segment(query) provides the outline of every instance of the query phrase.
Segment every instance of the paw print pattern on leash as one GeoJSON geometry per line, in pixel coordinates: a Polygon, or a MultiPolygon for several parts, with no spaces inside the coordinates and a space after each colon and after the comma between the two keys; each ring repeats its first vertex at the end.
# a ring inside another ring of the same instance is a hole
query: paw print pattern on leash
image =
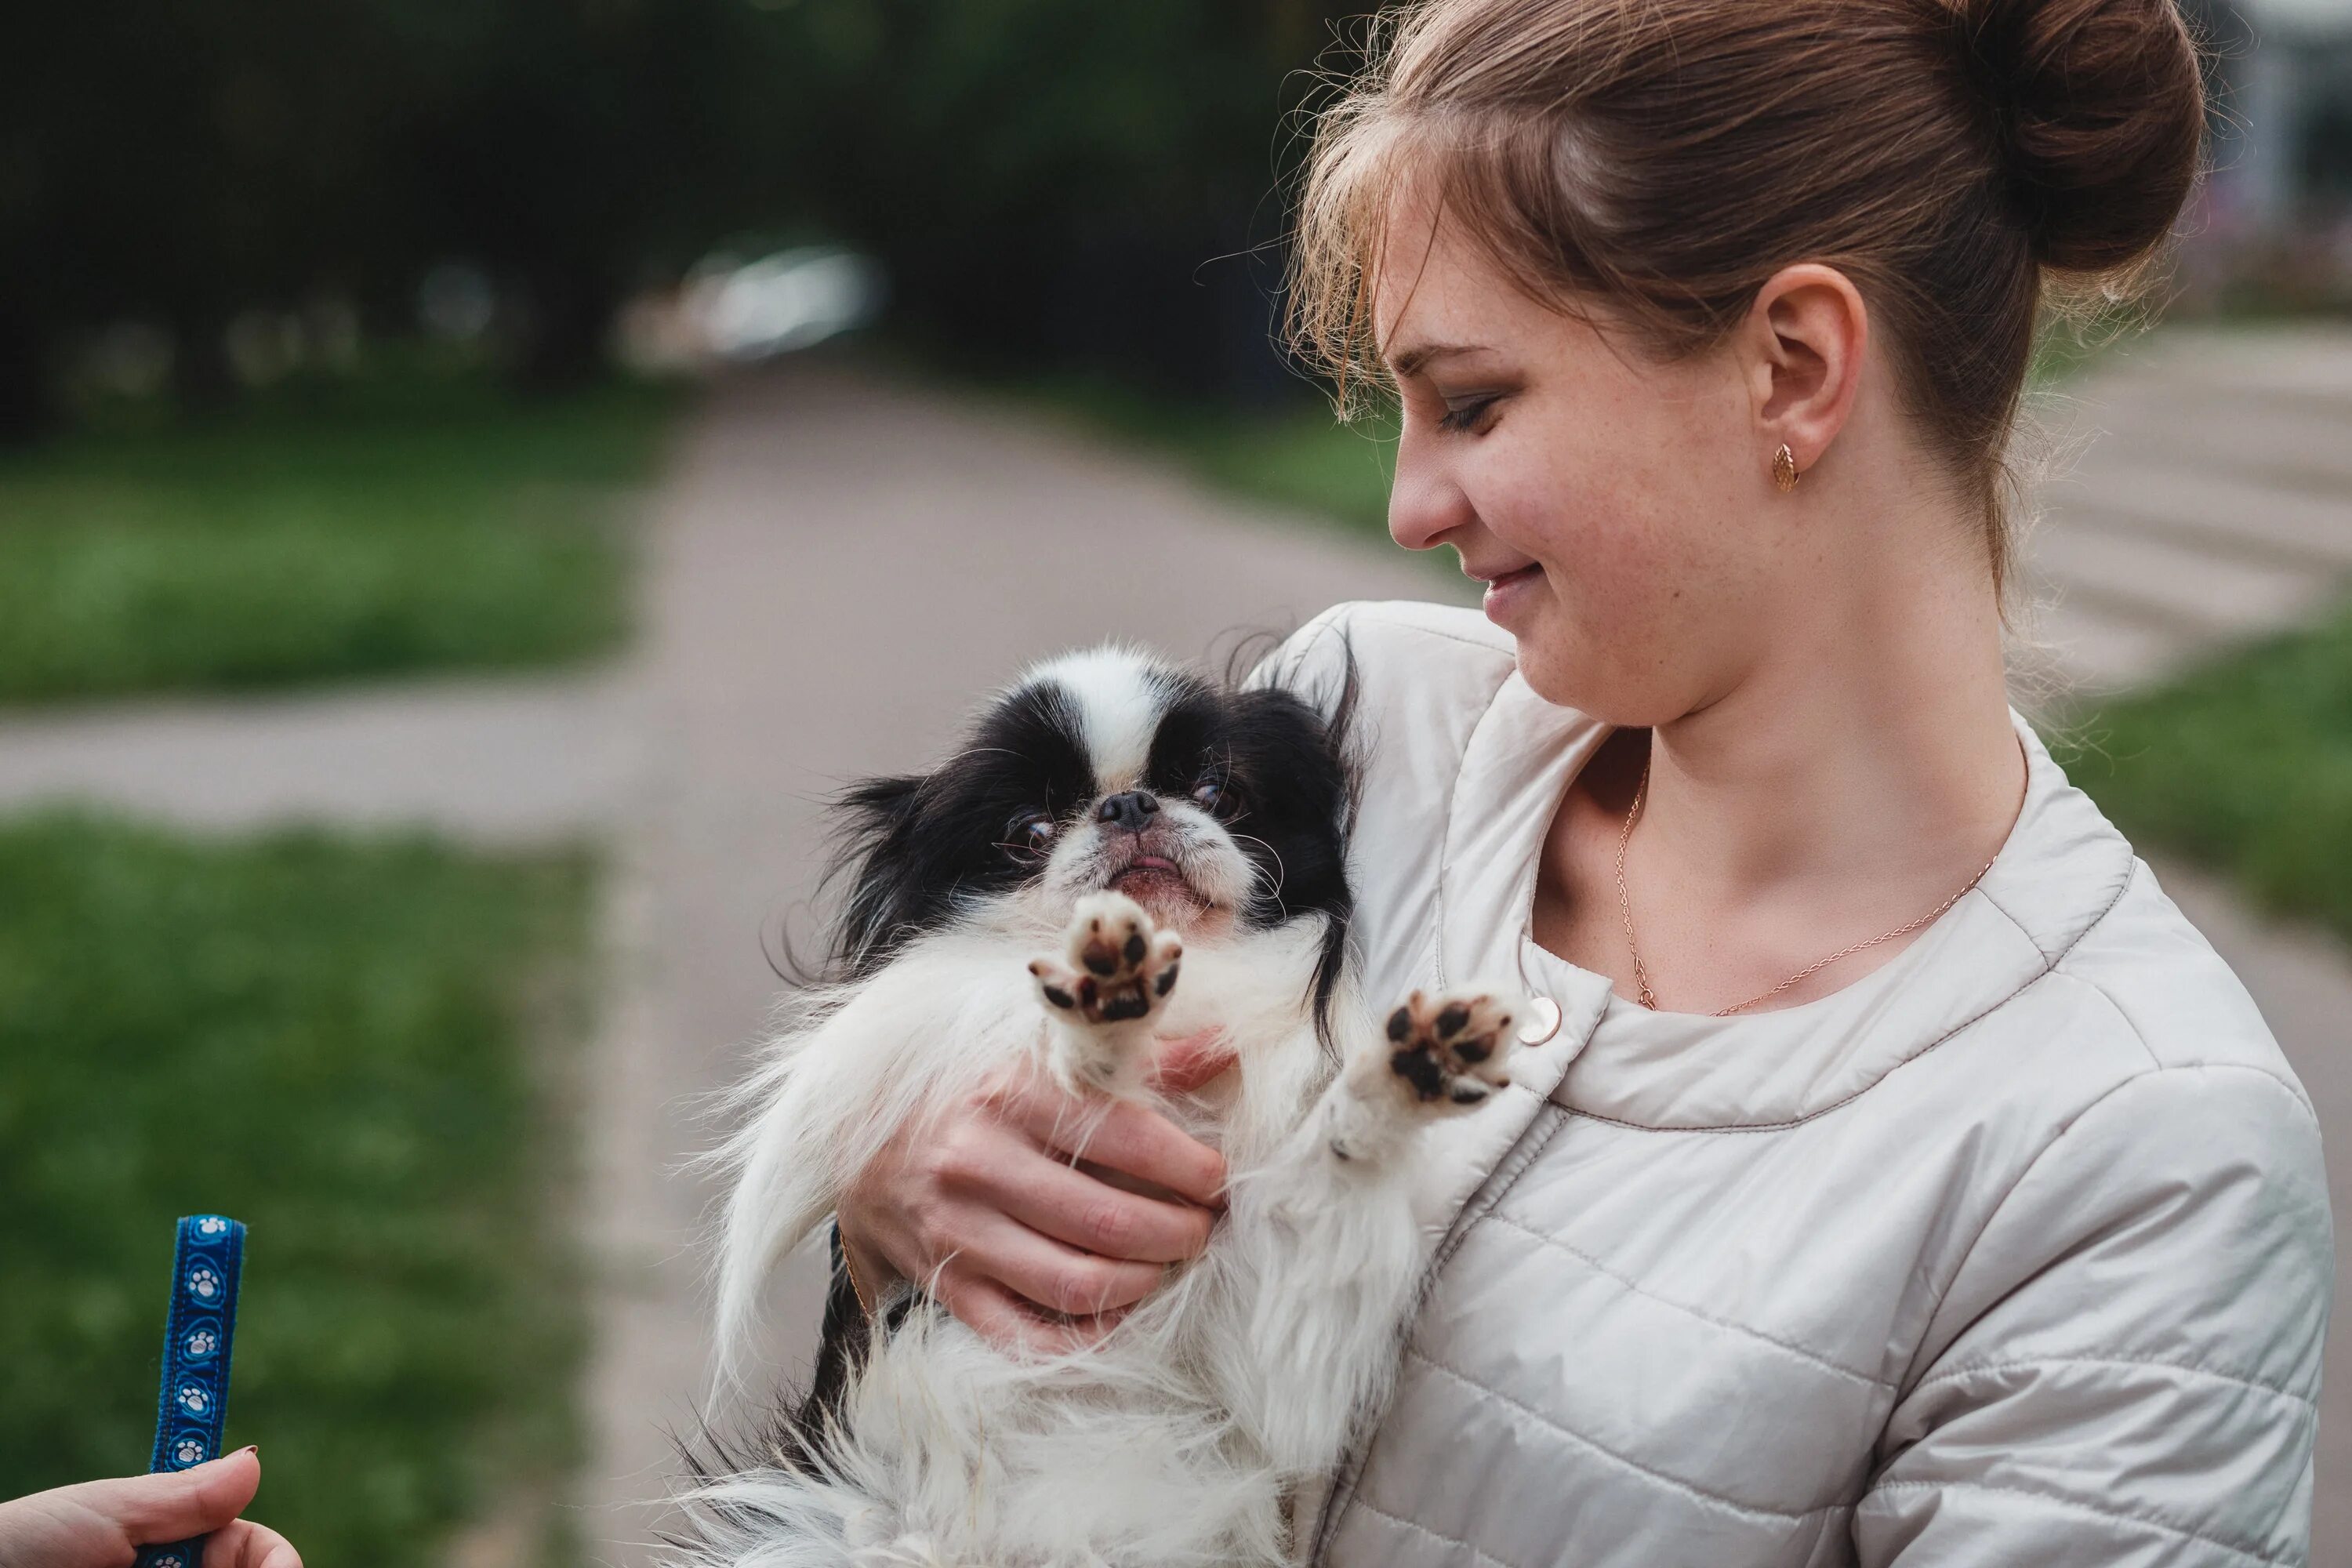
{"type": "MultiPolygon", "coordinates": [[[[179,1222],[173,1271],[173,1285],[165,1331],[156,1436],[150,1467],[154,1471],[184,1469],[212,1459],[221,1452],[238,1286],[246,1231],[236,1221],[216,1214],[188,1216],[179,1222]]],[[[203,1559],[203,1541],[195,1540],[142,1547],[136,1560],[137,1568],[186,1568],[203,1559]]]]}

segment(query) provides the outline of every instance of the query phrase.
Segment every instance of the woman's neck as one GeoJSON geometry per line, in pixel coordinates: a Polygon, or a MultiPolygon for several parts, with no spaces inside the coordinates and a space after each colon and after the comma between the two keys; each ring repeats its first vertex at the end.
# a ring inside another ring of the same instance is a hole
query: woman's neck
{"type": "Polygon", "coordinates": [[[1971,595],[1916,593],[1865,616],[1824,617],[1817,635],[1788,637],[1732,691],[1654,731],[1644,821],[1648,837],[1685,878],[1740,902],[1795,879],[1839,882],[1948,871],[1955,853],[1981,864],[2013,822],[2023,785],[2023,763],[2009,718],[1997,610],[1989,589],[1971,595]]]}
{"type": "MultiPolygon", "coordinates": [[[[1706,1012],[1744,1001],[1822,956],[1930,912],[1992,858],[2013,823],[2022,796],[2025,765],[2008,715],[1997,603],[1980,571],[1917,549],[1918,522],[1903,529],[1913,549],[1824,587],[1799,624],[1775,626],[1770,649],[1731,689],[1651,733],[1643,809],[1625,852],[1625,883],[1643,959],[1664,1007],[1706,1012]]],[[[1538,900],[1572,960],[1616,977],[1621,994],[1633,994],[1613,862],[1643,760],[1638,735],[1623,734],[1572,795],[1552,830],[1538,900]]],[[[1843,987],[1901,950],[1899,940],[1832,965],[1772,1002],[1789,1005],[1843,987]]]]}

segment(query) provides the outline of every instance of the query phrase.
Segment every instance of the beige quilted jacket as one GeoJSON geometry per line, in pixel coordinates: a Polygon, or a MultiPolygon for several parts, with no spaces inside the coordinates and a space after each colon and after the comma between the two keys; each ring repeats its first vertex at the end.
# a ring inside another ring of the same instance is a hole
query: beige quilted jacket
{"type": "Polygon", "coordinates": [[[1538,841],[1601,725],[1538,700],[1515,673],[1509,640],[1473,613],[1413,605],[1353,605],[1319,617],[1276,656],[1282,679],[1328,684],[1345,633],[1360,670],[1369,777],[1353,853],[1370,993],[1509,976],[1561,1007],[1558,1034],[1525,1054],[1504,1101],[1441,1129],[1445,1174],[1426,1218],[1442,1243],[1392,1405],[1340,1478],[1317,1538],[1320,1560],[1341,1567],[1649,1568],[1843,1564],[2251,1567],[2305,1561],[2319,1368],[2332,1279],[2331,1232],[2314,1111],[2242,988],[2021,723],[2031,772],[2022,816],[1983,882],[1895,960],[1843,992],[1802,1006],[1728,1020],[1644,1013],[1532,943],[1528,920],[1538,841]]]}

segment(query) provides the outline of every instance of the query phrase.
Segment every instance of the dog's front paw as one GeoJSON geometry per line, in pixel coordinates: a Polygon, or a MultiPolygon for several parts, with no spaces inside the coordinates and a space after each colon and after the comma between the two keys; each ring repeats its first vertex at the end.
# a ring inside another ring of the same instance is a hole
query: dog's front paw
{"type": "Polygon", "coordinates": [[[1508,1081],[1507,1063],[1526,1005],[1517,998],[1487,991],[1442,992],[1433,995],[1416,990],[1390,1014],[1385,1025],[1389,1069],[1398,1089],[1420,1105],[1437,1110],[1475,1108],[1508,1081]]]}
{"type": "Polygon", "coordinates": [[[1159,1009],[1175,986],[1183,948],[1176,932],[1158,930],[1149,914],[1133,900],[1118,892],[1105,890],[1079,900],[1066,933],[1064,956],[1034,959],[1029,965],[1046,1006],[1074,1020],[1098,1026],[1144,1019],[1159,1009]]]}
{"type": "Polygon", "coordinates": [[[1048,1010],[1091,1041],[1073,1044],[1076,1058],[1066,1065],[1070,1074],[1103,1088],[1114,1087],[1136,1053],[1131,1047],[1148,1034],[1148,1023],[1162,1007],[1177,984],[1183,945],[1175,931],[1160,930],[1140,906],[1121,893],[1104,890],[1079,900],[1066,933],[1063,955],[1034,958],[1028,965],[1048,1010]]]}
{"type": "Polygon", "coordinates": [[[1389,1014],[1380,1035],[1363,1041],[1352,1054],[1326,1105],[1323,1131],[1328,1150],[1344,1165],[1377,1171],[1410,1144],[1432,1120],[1475,1109],[1509,1080],[1508,1063],[1527,1006],[1507,992],[1467,989],[1430,994],[1415,991],[1389,1014]]]}

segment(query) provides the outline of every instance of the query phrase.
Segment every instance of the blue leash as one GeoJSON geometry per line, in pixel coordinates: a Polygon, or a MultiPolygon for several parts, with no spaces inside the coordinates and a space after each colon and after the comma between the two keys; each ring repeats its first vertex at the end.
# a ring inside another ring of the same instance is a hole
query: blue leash
{"type": "MultiPolygon", "coordinates": [[[[221,1215],[198,1215],[179,1220],[172,1292],[165,1335],[156,1434],[150,1471],[182,1470],[220,1455],[229,1383],[232,1342],[246,1234],[245,1225],[221,1215]]],[[[203,1557],[204,1537],[141,1549],[135,1568],[198,1568],[203,1557]]]]}

